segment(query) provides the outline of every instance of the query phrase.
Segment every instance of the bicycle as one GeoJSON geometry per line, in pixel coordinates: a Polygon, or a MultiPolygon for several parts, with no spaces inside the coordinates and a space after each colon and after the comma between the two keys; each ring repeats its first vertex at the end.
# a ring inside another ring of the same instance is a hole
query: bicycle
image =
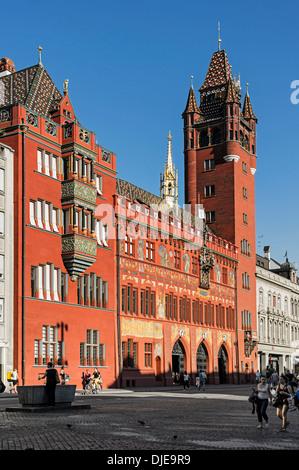
{"type": "Polygon", "coordinates": [[[91,394],[98,393],[99,389],[100,391],[102,390],[102,386],[100,382],[97,380],[90,380],[87,384],[85,388],[85,393],[88,394],[93,393],[91,394]]]}

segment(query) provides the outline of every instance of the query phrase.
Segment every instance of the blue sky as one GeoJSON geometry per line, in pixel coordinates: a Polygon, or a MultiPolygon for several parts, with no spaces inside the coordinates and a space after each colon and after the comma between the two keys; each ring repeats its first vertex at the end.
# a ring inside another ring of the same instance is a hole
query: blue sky
{"type": "Polygon", "coordinates": [[[240,73],[243,92],[247,81],[254,112],[258,118],[256,190],[256,231],[257,251],[261,253],[264,245],[271,245],[271,256],[282,263],[287,250],[289,260],[299,265],[298,226],[298,161],[299,105],[291,104],[291,83],[299,78],[297,1],[214,1],[209,3],[198,0],[152,0],[148,2],[142,0],[74,1],[67,3],[54,0],[50,3],[32,1],[25,4],[19,0],[1,7],[1,15],[9,25],[1,39],[1,57],[11,57],[18,70],[38,63],[38,46],[43,46],[42,62],[61,92],[64,79],[69,78],[69,93],[80,123],[95,132],[99,144],[116,153],[118,176],[158,195],[159,183],[167,153],[167,135],[171,130],[174,163],[179,173],[179,204],[184,204],[183,149],[183,124],[181,116],[186,104],[192,74],[197,100],[212,54],[217,50],[218,20],[221,25],[221,47],[226,50],[233,74],[240,73]]]}

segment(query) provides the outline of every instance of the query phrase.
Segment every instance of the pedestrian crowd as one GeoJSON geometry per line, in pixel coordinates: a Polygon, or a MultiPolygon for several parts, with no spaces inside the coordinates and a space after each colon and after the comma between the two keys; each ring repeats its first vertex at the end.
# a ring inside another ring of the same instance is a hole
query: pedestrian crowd
{"type": "Polygon", "coordinates": [[[258,429],[262,429],[264,422],[266,428],[269,427],[269,419],[267,413],[267,409],[269,404],[273,406],[277,409],[276,415],[281,421],[281,431],[285,432],[290,423],[287,418],[288,416],[288,412],[299,410],[299,376],[288,371],[280,376],[278,375],[277,371],[267,371],[263,377],[258,370],[256,376],[256,387],[252,388],[253,392],[248,399],[253,405],[253,414],[256,410],[258,421],[258,429]]]}

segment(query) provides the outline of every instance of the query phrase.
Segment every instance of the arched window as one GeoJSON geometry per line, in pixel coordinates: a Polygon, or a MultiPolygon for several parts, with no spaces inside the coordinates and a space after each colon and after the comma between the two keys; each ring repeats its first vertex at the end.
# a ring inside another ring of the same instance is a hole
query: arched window
{"type": "Polygon", "coordinates": [[[200,137],[200,147],[205,147],[209,145],[209,140],[208,135],[206,131],[202,131],[204,132],[201,132],[200,137]]]}
{"type": "Polygon", "coordinates": [[[212,145],[214,145],[220,143],[221,135],[220,130],[218,128],[214,128],[216,129],[213,129],[212,134],[212,143],[211,141],[212,145]]]}

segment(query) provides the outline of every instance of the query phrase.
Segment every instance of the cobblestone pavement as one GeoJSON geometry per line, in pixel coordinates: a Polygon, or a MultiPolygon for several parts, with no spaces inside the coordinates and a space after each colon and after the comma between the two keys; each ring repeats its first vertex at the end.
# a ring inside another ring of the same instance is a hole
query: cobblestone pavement
{"type": "Polygon", "coordinates": [[[191,391],[175,388],[136,390],[105,390],[97,395],[85,396],[78,390],[71,409],[54,409],[36,412],[6,411],[12,407],[20,407],[17,397],[5,393],[0,395],[0,450],[49,450],[132,451],[153,451],[168,452],[208,450],[299,450],[299,411],[289,412],[288,417],[290,423],[287,432],[280,432],[281,422],[276,416],[276,410],[269,405],[268,410],[270,428],[257,429],[257,415],[252,413],[252,406],[248,401],[251,386],[230,385],[232,386],[207,386],[206,390],[198,392],[194,387],[191,391]],[[80,406],[90,404],[90,410],[80,406]]]}

